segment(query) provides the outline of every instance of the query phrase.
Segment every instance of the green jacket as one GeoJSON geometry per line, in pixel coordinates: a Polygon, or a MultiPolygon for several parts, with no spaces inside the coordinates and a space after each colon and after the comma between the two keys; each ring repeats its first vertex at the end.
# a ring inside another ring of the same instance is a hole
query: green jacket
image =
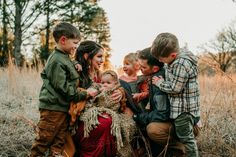
{"type": "Polygon", "coordinates": [[[42,87],[40,91],[39,98],[40,103],[39,106],[40,109],[45,109],[57,111],[66,112],[69,110],[69,104],[71,101],[78,102],[78,101],[86,99],[87,95],[87,91],[78,91],[76,87],[77,84],[79,80],[79,75],[76,70],[72,62],[69,57],[69,55],[64,53],[57,49],[55,49],[55,50],[49,57],[46,64],[44,69],[41,74],[41,78],[43,79],[43,83],[42,87]]]}

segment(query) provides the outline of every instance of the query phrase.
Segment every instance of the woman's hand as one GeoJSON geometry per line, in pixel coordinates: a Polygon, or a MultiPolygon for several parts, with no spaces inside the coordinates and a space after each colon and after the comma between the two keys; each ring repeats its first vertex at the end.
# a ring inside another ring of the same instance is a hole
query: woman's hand
{"type": "Polygon", "coordinates": [[[112,100],[117,103],[119,103],[121,101],[122,97],[122,92],[118,89],[116,90],[112,93],[112,100]]]}

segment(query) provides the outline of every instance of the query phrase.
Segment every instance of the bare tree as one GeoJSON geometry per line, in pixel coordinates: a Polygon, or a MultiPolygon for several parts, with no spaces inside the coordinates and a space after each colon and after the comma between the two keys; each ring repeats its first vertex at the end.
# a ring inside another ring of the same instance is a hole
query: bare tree
{"type": "Polygon", "coordinates": [[[236,59],[236,21],[233,21],[229,26],[225,28],[220,32],[216,35],[216,39],[213,40],[208,43],[204,46],[204,51],[208,53],[211,57],[218,65],[220,69],[224,72],[226,72],[229,68],[233,66],[235,67],[236,59]]]}
{"type": "Polygon", "coordinates": [[[37,19],[41,12],[40,11],[42,6],[40,6],[38,1],[22,0],[15,0],[11,1],[9,0],[8,10],[9,10],[11,16],[9,18],[9,23],[14,33],[14,39],[13,44],[14,46],[13,51],[13,55],[15,59],[15,63],[17,66],[21,66],[23,58],[23,56],[21,53],[21,46],[23,41],[30,37],[30,33],[26,33],[30,27],[35,21],[37,19]]]}

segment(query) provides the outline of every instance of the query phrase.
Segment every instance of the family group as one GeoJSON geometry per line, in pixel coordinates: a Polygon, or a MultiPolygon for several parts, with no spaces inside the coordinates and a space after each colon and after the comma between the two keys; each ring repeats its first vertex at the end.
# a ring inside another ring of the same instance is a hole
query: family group
{"type": "Polygon", "coordinates": [[[62,156],[69,157],[119,157],[144,156],[147,151],[147,144],[150,149],[149,156],[177,156],[198,157],[199,155],[196,138],[199,132],[198,123],[200,119],[200,110],[198,76],[197,59],[191,52],[180,48],[177,37],[171,33],[160,33],[148,47],[138,51],[127,53],[123,61],[123,74],[119,75],[113,70],[108,70],[102,71],[101,68],[104,61],[104,48],[96,42],[89,40],[85,40],[81,41],[81,36],[79,30],[71,24],[62,21],[53,28],[53,35],[56,45],[54,52],[50,55],[44,68],[41,73],[41,77],[43,81],[39,96],[39,106],[40,118],[37,126],[38,131],[31,149],[30,157],[58,157],[62,156]],[[143,141],[136,137],[141,135],[147,140],[143,141]]]}

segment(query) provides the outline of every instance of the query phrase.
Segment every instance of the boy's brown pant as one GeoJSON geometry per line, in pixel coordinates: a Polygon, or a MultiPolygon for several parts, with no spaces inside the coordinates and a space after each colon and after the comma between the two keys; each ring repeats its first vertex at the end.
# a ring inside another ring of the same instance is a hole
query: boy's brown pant
{"type": "MultiPolygon", "coordinates": [[[[178,154],[178,156],[183,156],[186,154],[185,145],[180,142],[175,138],[174,127],[170,122],[153,122],[149,124],[148,123],[147,129],[146,127],[147,133],[150,139],[159,144],[163,146],[166,146],[168,142],[168,148],[175,150],[178,154]],[[169,142],[168,140],[169,138],[169,142]]],[[[198,129],[194,127],[194,134],[197,135],[198,135],[199,131],[198,129]]]]}
{"type": "Polygon", "coordinates": [[[41,157],[45,156],[45,151],[46,153],[48,149],[49,151],[49,157],[62,154],[62,150],[65,142],[65,138],[67,134],[68,123],[67,114],[66,112],[62,112],[46,110],[42,109],[44,110],[40,110],[40,119],[38,125],[38,132],[34,142],[32,146],[31,151],[30,157],[41,157]]]}
{"type": "Polygon", "coordinates": [[[76,151],[75,145],[72,138],[71,133],[70,135],[69,131],[66,137],[66,140],[64,146],[62,156],[65,157],[74,157],[74,155],[76,151]]]}

